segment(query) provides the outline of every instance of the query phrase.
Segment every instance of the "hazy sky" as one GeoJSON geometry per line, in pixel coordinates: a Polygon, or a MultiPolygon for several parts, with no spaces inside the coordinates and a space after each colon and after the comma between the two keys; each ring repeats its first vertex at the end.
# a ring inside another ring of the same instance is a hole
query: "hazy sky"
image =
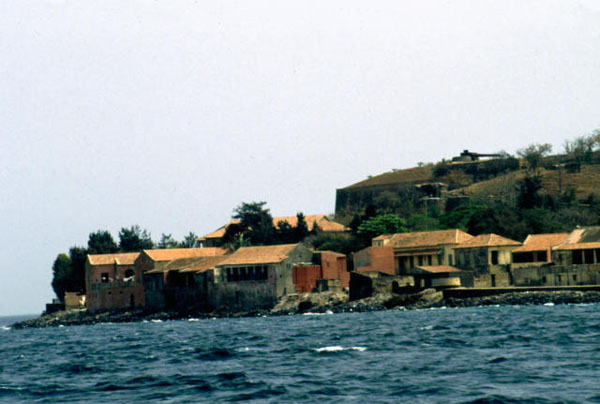
{"type": "Polygon", "coordinates": [[[53,259],[73,245],[85,245],[89,233],[101,229],[111,230],[116,240],[119,228],[139,223],[157,240],[163,232],[180,239],[191,230],[199,235],[212,231],[230,219],[233,208],[243,201],[266,200],[273,215],[333,213],[336,189],[389,170],[452,157],[465,148],[480,152],[514,151],[531,143],[550,142],[560,151],[563,140],[586,134],[600,126],[600,1],[348,1],[46,1],[8,0],[0,3],[0,315],[41,312],[53,295],[50,284],[53,259]]]}

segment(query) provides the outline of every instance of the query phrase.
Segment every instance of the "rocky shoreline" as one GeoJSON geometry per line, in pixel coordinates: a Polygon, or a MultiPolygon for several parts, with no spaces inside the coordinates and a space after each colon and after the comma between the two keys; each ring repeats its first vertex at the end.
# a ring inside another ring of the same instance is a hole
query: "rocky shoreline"
{"type": "Polygon", "coordinates": [[[393,309],[400,310],[409,310],[442,307],[451,307],[455,308],[496,305],[508,306],[514,305],[575,304],[600,303],[600,291],[554,291],[514,292],[490,296],[470,298],[452,298],[444,299],[442,293],[431,289],[427,289],[418,293],[398,294],[381,294],[355,301],[348,301],[347,295],[340,293],[311,293],[287,296],[271,310],[258,310],[245,312],[226,310],[210,313],[189,311],[185,312],[150,312],[140,309],[134,310],[92,313],[84,310],[52,313],[11,325],[11,329],[38,328],[106,323],[117,323],[202,318],[245,317],[291,315],[311,313],[340,313],[380,311],[393,309]]]}

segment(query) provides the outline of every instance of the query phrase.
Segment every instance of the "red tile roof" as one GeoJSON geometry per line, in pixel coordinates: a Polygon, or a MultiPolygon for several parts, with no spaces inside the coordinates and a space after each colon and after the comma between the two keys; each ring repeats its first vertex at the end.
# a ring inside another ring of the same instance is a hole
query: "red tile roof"
{"type": "Polygon", "coordinates": [[[551,233],[549,234],[532,234],[528,235],[524,242],[522,246],[517,248],[513,250],[513,253],[523,252],[544,251],[549,249],[554,246],[564,243],[569,235],[569,233],[551,233]]]}
{"type": "Polygon", "coordinates": [[[475,237],[468,241],[462,243],[454,247],[455,249],[470,248],[488,247],[499,246],[520,246],[521,243],[498,235],[491,233],[489,234],[482,234],[475,237]]]}
{"type": "Polygon", "coordinates": [[[220,262],[218,266],[247,265],[266,264],[279,263],[288,257],[288,254],[299,245],[297,244],[288,244],[284,245],[267,246],[245,247],[240,248],[232,254],[228,256],[226,260],[220,262]]]}
{"type": "Polygon", "coordinates": [[[87,256],[88,260],[91,265],[109,265],[117,263],[119,265],[133,265],[140,253],[138,252],[134,252],[132,253],[127,253],[105,254],[88,254],[87,256]]]}
{"type": "Polygon", "coordinates": [[[145,253],[153,260],[157,262],[171,261],[182,258],[192,258],[216,256],[220,256],[226,254],[228,250],[217,247],[211,247],[209,248],[185,248],[163,249],[144,250],[145,253]]]}
{"type": "Polygon", "coordinates": [[[471,239],[473,236],[458,229],[451,229],[449,230],[425,231],[421,232],[401,233],[391,234],[390,243],[395,249],[425,248],[446,245],[459,244],[471,239]]]}

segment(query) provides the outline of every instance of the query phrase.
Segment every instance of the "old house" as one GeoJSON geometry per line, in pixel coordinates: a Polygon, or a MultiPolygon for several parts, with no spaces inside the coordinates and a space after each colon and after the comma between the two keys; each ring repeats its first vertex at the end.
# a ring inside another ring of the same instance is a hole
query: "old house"
{"type": "Polygon", "coordinates": [[[295,263],[312,263],[313,252],[302,243],[294,244],[251,247],[242,247],[230,255],[226,259],[214,267],[214,283],[209,294],[208,300],[210,305],[217,309],[223,307],[250,310],[260,308],[268,308],[274,306],[281,297],[287,294],[295,293],[295,287],[293,281],[292,268],[295,263]]]}
{"type": "Polygon", "coordinates": [[[458,229],[442,230],[392,234],[379,236],[373,239],[373,246],[360,251],[354,255],[354,265],[355,271],[370,271],[374,270],[392,275],[398,274],[403,275],[412,273],[412,269],[421,266],[453,266],[455,261],[453,247],[472,238],[472,236],[458,229]]]}
{"type": "MultiPolygon", "coordinates": [[[[179,270],[184,269],[197,263],[205,258],[222,257],[229,252],[222,248],[175,248],[173,249],[161,249],[143,250],[139,255],[135,262],[136,268],[140,270],[144,277],[143,283],[146,295],[146,308],[153,310],[159,310],[167,308],[175,308],[175,296],[167,287],[170,283],[183,282],[177,274],[179,270]]],[[[190,273],[189,277],[194,278],[190,273]]]]}
{"type": "MultiPolygon", "coordinates": [[[[331,234],[342,233],[346,233],[351,230],[347,227],[334,221],[326,215],[321,214],[317,215],[308,215],[304,217],[309,230],[313,230],[317,226],[320,231],[331,234]]],[[[222,240],[228,226],[232,224],[239,224],[240,220],[231,220],[229,223],[212,232],[198,238],[197,242],[204,247],[215,247],[223,245],[223,240],[222,240]]],[[[297,216],[287,216],[283,217],[274,217],[272,221],[275,228],[281,222],[287,223],[289,226],[293,227],[297,226],[298,222],[297,216]]]]}
{"type": "Polygon", "coordinates": [[[86,302],[89,311],[121,309],[139,307],[143,307],[145,303],[144,289],[142,279],[142,272],[140,268],[136,268],[135,262],[141,253],[120,253],[112,254],[87,255],[85,267],[86,302]]]}
{"type": "Polygon", "coordinates": [[[535,268],[521,268],[518,273],[518,283],[551,286],[600,285],[600,226],[578,228],[572,231],[561,244],[552,247],[552,264],[535,268]]]}
{"type": "Polygon", "coordinates": [[[529,234],[521,246],[516,248],[512,252],[512,268],[514,269],[524,267],[538,266],[545,265],[552,262],[552,248],[565,243],[569,233],[552,233],[548,234],[529,234]]]}
{"type": "Polygon", "coordinates": [[[511,274],[512,251],[521,245],[521,243],[492,233],[479,235],[454,247],[456,257],[457,267],[474,273],[474,287],[504,287],[512,285],[511,274]]]}

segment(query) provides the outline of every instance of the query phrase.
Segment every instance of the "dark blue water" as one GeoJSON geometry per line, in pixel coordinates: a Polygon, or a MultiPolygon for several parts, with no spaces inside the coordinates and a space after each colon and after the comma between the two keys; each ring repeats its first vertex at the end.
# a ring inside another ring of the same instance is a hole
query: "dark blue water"
{"type": "Polygon", "coordinates": [[[218,402],[241,401],[262,402],[449,403],[533,403],[600,402],[600,305],[566,305],[562,306],[495,307],[302,316],[113,324],[30,330],[0,330],[0,402],[42,402],[57,403],[80,402],[218,402]]]}

